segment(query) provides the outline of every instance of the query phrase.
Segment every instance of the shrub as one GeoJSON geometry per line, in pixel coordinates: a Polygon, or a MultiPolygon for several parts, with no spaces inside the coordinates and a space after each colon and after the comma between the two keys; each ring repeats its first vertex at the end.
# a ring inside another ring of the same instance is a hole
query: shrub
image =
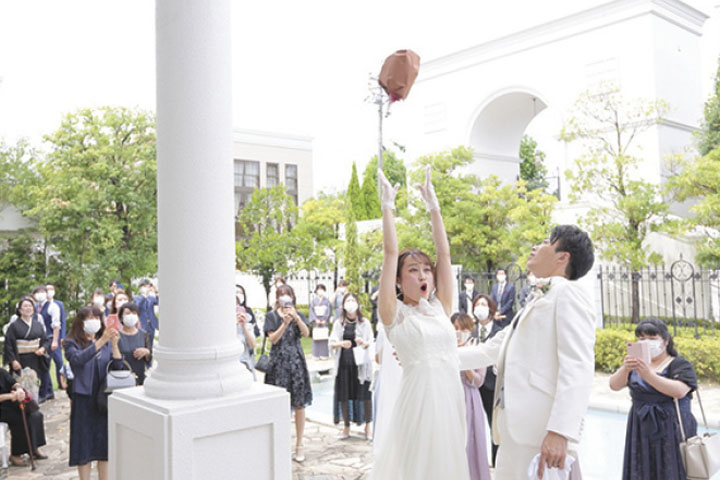
{"type": "MultiPolygon", "coordinates": [[[[678,335],[673,337],[679,354],[688,360],[693,366],[700,380],[707,380],[720,383],[720,337],[708,337],[697,339],[693,337],[694,329],[686,327],[682,329],[678,328],[678,335]]],[[[597,371],[612,373],[620,367],[626,354],[626,342],[635,341],[634,326],[620,326],[596,331],[595,358],[595,367],[597,371]]]]}

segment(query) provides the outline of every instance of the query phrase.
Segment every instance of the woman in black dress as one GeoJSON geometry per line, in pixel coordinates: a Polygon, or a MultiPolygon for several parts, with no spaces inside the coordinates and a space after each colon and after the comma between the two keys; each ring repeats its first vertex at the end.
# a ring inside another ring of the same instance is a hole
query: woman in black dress
{"type": "Polygon", "coordinates": [[[17,318],[8,328],[5,338],[4,353],[4,363],[9,365],[11,370],[19,374],[23,367],[28,367],[35,371],[39,379],[48,370],[50,358],[46,355],[50,345],[50,339],[47,335],[43,321],[37,313],[32,297],[23,297],[18,303],[18,307],[16,312],[17,318]]]}
{"type": "Polygon", "coordinates": [[[300,341],[301,337],[310,335],[306,317],[295,309],[295,295],[293,289],[288,285],[280,285],[276,291],[276,302],[275,309],[267,314],[264,325],[265,334],[272,344],[272,348],[270,352],[270,364],[265,376],[265,383],[283,387],[291,394],[291,405],[295,413],[296,437],[296,451],[293,459],[299,462],[303,462],[305,458],[303,454],[303,437],[305,418],[305,407],[312,403],[312,393],[309,373],[300,341]]]}
{"type": "Polygon", "coordinates": [[[344,422],[344,430],[338,437],[342,440],[349,438],[351,420],[360,425],[365,423],[365,439],[370,440],[372,417],[372,396],[369,389],[372,380],[373,370],[373,358],[370,351],[374,337],[371,325],[362,315],[358,298],[354,293],[347,293],[343,299],[340,316],[333,324],[333,328],[330,340],[330,345],[333,350],[335,358],[335,369],[336,375],[334,389],[334,423],[339,424],[341,415],[344,422]]]}
{"type": "Polygon", "coordinates": [[[146,377],[146,370],[150,364],[151,360],[151,344],[149,334],[142,329],[139,324],[139,308],[136,303],[127,301],[118,308],[118,318],[121,326],[120,335],[118,346],[123,358],[130,366],[136,378],[136,385],[143,385],[146,377]]]}
{"type": "Polygon", "coordinates": [[[73,388],[73,398],[70,416],[70,451],[69,466],[78,466],[79,480],[90,480],[91,461],[97,461],[97,469],[100,480],[108,479],[108,412],[99,410],[96,398],[107,374],[108,365],[112,362],[112,369],[122,369],[122,358],[118,345],[120,335],[117,330],[104,327],[102,320],[103,316],[102,310],[96,306],[88,306],[80,309],[63,344],[65,355],[71,366],[74,375],[73,388]]]}
{"type": "Polygon", "coordinates": [[[651,360],[648,364],[641,358],[627,355],[623,364],[610,378],[610,388],[617,391],[628,385],[632,401],[632,407],[628,415],[623,472],[623,480],[685,480],[686,476],[680,454],[681,435],[674,400],[678,401],[686,437],[696,435],[697,423],[690,410],[691,394],[697,387],[697,379],[692,365],[685,359],[677,354],[671,337],[665,324],[658,319],[645,319],[637,325],[635,333],[639,342],[648,344],[651,360]]]}
{"type": "MultiPolygon", "coordinates": [[[[27,464],[21,456],[28,452],[28,441],[26,436],[22,417],[23,413],[19,406],[26,398],[26,393],[10,374],[5,369],[0,369],[0,419],[7,424],[11,433],[11,455],[9,459],[14,466],[26,466],[27,464]]],[[[39,410],[31,413],[25,408],[24,413],[26,418],[33,451],[34,459],[47,459],[37,448],[46,444],[44,429],[43,416],[39,410]]]]}

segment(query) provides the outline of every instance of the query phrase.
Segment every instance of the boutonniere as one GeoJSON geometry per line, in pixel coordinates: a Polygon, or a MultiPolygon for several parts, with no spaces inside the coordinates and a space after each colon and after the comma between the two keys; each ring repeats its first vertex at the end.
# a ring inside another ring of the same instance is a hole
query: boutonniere
{"type": "Polygon", "coordinates": [[[550,291],[552,287],[552,283],[551,279],[538,279],[535,288],[535,296],[539,298],[540,297],[546,295],[550,291]]]}

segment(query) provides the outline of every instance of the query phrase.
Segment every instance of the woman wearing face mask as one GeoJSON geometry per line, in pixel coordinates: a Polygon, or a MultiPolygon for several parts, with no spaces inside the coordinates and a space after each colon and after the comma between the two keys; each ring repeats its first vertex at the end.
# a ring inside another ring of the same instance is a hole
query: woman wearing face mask
{"type": "Polygon", "coordinates": [[[109,308],[106,307],[106,303],[105,294],[102,289],[95,289],[92,295],[90,306],[94,306],[101,310],[103,314],[103,320],[109,313],[109,308]]]}
{"type": "Polygon", "coordinates": [[[119,349],[125,361],[130,365],[132,370],[136,377],[136,381],[137,385],[143,385],[146,377],[146,371],[151,362],[151,348],[149,336],[139,325],[139,307],[133,302],[125,302],[120,307],[118,314],[119,321],[122,326],[120,332],[119,349]]]}
{"type": "MultiPolygon", "coordinates": [[[[485,376],[485,369],[477,369],[475,370],[465,370],[460,372],[462,382],[465,395],[467,430],[466,452],[471,480],[491,480],[486,450],[485,417],[483,411],[483,406],[479,391],[479,387],[483,384],[485,376]]],[[[469,314],[456,313],[451,316],[451,321],[456,330],[458,338],[458,347],[462,348],[470,341],[474,323],[469,314]]]]}
{"type": "Polygon", "coordinates": [[[236,283],[236,310],[237,314],[242,314],[244,323],[246,322],[247,327],[251,329],[254,336],[256,338],[260,336],[260,332],[254,312],[247,304],[247,298],[244,287],[236,283]]]}
{"type": "Polygon", "coordinates": [[[270,354],[270,364],[265,376],[265,383],[285,388],[290,394],[291,406],[295,413],[296,439],[296,450],[293,459],[298,462],[303,462],[305,458],[303,452],[303,438],[305,418],[305,407],[312,403],[312,392],[309,373],[300,341],[301,337],[310,335],[306,317],[295,309],[295,295],[293,289],[288,285],[281,285],[276,291],[276,298],[275,309],[267,314],[264,325],[264,333],[273,345],[270,354]]]}
{"type": "Polygon", "coordinates": [[[316,358],[325,359],[329,356],[328,339],[329,321],[332,311],[330,302],[326,294],[326,287],[322,284],[318,284],[315,290],[315,296],[311,301],[309,315],[310,323],[313,327],[313,334],[312,355],[316,358]]]}
{"type": "Polygon", "coordinates": [[[9,325],[5,336],[4,351],[4,363],[9,365],[12,371],[19,375],[22,368],[28,367],[35,371],[40,379],[46,373],[49,363],[44,358],[50,347],[50,339],[47,334],[45,326],[35,307],[35,300],[27,295],[20,300],[16,311],[17,319],[9,325]]]}
{"type": "Polygon", "coordinates": [[[610,377],[610,388],[617,391],[628,385],[632,400],[632,406],[628,415],[623,472],[623,480],[684,480],[686,476],[679,450],[681,435],[674,400],[678,401],[686,438],[696,435],[697,423],[691,412],[692,391],[697,390],[697,377],[691,364],[677,353],[672,339],[665,324],[657,319],[645,319],[638,324],[635,331],[637,341],[648,344],[651,360],[648,364],[641,358],[627,355],[622,366],[610,377]]]}
{"type": "Polygon", "coordinates": [[[334,422],[338,425],[341,415],[344,422],[344,428],[339,438],[343,440],[349,438],[351,420],[359,424],[365,423],[365,439],[369,440],[371,435],[372,409],[371,394],[369,390],[373,372],[373,358],[370,351],[373,341],[373,334],[370,322],[366,321],[360,310],[358,297],[352,293],[347,293],[341,306],[341,316],[334,322],[330,342],[335,357],[334,422]]]}
{"type": "MultiPolygon", "coordinates": [[[[473,335],[479,342],[484,343],[493,337],[504,328],[504,322],[496,320],[494,320],[497,309],[497,305],[492,298],[484,294],[479,294],[474,299],[472,305],[472,311],[475,322],[473,335]]],[[[494,400],[496,379],[495,366],[489,366],[485,372],[484,381],[479,389],[483,407],[487,417],[489,426],[492,427],[493,405],[494,400]]],[[[495,465],[498,449],[498,445],[492,443],[491,454],[491,465],[495,465]]]]}
{"type": "Polygon", "coordinates": [[[118,331],[104,328],[102,320],[102,311],[94,305],[80,309],[63,344],[65,355],[71,366],[74,376],[73,391],[73,399],[70,417],[70,454],[69,465],[78,467],[79,479],[90,480],[91,461],[96,461],[100,480],[108,479],[108,419],[107,412],[102,412],[97,408],[96,395],[107,374],[108,365],[112,363],[111,368],[118,369],[122,368],[122,356],[118,346],[120,335],[118,331]]]}

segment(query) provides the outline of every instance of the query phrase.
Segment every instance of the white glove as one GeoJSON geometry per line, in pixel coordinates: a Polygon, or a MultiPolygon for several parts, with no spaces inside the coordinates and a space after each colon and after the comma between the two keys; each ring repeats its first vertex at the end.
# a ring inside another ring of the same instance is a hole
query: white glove
{"type": "Polygon", "coordinates": [[[381,169],[378,169],[378,177],[380,181],[381,191],[381,207],[383,210],[387,208],[393,211],[395,207],[395,198],[400,187],[400,184],[396,184],[393,188],[381,169]]]}
{"type": "Polygon", "coordinates": [[[417,188],[418,188],[425,203],[428,211],[436,210],[440,211],[439,203],[433,186],[431,182],[431,173],[429,165],[426,170],[426,176],[424,185],[417,184],[417,188]]]}

